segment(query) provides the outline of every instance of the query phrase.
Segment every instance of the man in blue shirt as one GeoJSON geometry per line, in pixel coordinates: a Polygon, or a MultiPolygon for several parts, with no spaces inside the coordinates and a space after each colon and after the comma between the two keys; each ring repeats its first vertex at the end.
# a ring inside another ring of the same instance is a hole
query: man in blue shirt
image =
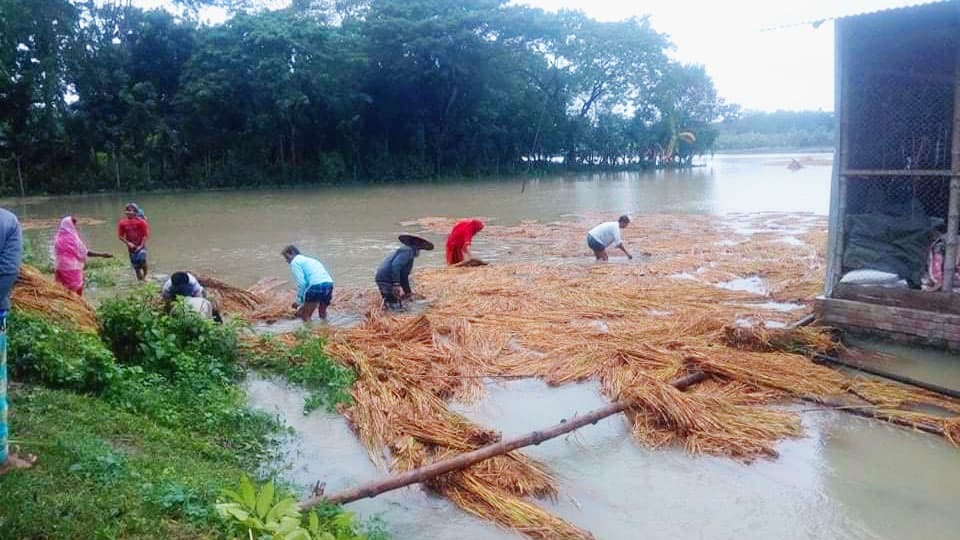
{"type": "Polygon", "coordinates": [[[7,401],[6,396],[7,387],[6,372],[7,348],[6,317],[10,307],[9,296],[19,273],[22,251],[22,231],[17,217],[10,211],[0,208],[0,475],[14,468],[28,468],[36,461],[36,457],[31,455],[19,456],[8,451],[7,401]]]}
{"type": "Polygon", "coordinates": [[[282,252],[285,259],[289,264],[293,280],[297,287],[297,299],[294,305],[298,315],[304,321],[309,321],[315,309],[320,318],[326,318],[327,309],[331,302],[334,283],[332,278],[321,262],[315,259],[301,254],[298,248],[290,244],[282,252]]]}

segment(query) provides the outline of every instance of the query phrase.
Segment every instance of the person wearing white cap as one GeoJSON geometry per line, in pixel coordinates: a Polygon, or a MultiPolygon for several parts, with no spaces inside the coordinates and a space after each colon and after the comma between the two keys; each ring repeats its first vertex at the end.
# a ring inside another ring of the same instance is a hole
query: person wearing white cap
{"type": "Polygon", "coordinates": [[[607,248],[612,247],[620,249],[629,259],[633,258],[624,246],[621,235],[621,230],[627,227],[630,223],[630,219],[628,215],[621,215],[617,221],[606,222],[598,225],[589,231],[587,235],[587,242],[588,246],[594,253],[597,261],[608,261],[607,248]]]}

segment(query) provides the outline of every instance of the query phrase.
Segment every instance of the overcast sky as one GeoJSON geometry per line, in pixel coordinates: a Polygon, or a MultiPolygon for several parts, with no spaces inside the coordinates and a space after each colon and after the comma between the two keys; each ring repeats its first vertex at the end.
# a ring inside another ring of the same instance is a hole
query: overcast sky
{"type": "Polygon", "coordinates": [[[815,28],[802,22],[918,3],[922,0],[802,0],[794,2],[779,0],[643,0],[521,0],[525,4],[552,10],[564,8],[578,9],[599,20],[616,20],[648,14],[656,30],[668,34],[676,46],[672,56],[681,61],[703,64],[713,78],[721,96],[748,109],[768,110],[833,109],[833,24],[827,23],[815,28]]]}
{"type": "MultiPolygon", "coordinates": [[[[924,0],[802,0],[791,2],[775,0],[517,0],[517,2],[550,10],[579,9],[598,20],[617,20],[635,16],[650,15],[655,30],[668,34],[676,46],[672,54],[678,60],[705,65],[708,72],[713,78],[721,96],[748,109],[766,110],[833,109],[833,24],[828,22],[816,28],[804,22],[844,15],[920,3],[924,0]]],[[[136,4],[146,7],[165,4],[164,0],[135,0],[136,4]]],[[[214,11],[207,11],[204,18],[217,20],[223,17],[214,11]]],[[[284,0],[260,0],[278,7],[288,3],[284,0]]]]}

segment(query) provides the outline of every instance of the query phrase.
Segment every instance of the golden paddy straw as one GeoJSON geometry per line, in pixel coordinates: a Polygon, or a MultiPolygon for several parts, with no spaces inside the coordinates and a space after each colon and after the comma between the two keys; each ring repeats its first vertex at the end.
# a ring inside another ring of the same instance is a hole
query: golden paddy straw
{"type": "MultiPolygon", "coordinates": [[[[712,216],[640,216],[625,231],[628,242],[651,253],[642,264],[593,264],[582,238],[598,217],[572,222],[543,224],[528,222],[510,228],[489,224],[480,237],[510,246],[512,263],[470,268],[429,268],[415,273],[415,286],[430,306],[421,314],[385,315],[373,292],[354,292],[347,304],[368,313],[359,327],[335,331],[329,338],[328,354],[357,370],[358,379],[352,391],[354,404],[344,411],[374,462],[398,473],[493,442],[500,435],[449,410],[447,401],[476,399],[483,394],[483,376],[537,376],[554,385],[594,379],[609,399],[631,401],[626,417],[634,437],[648,447],[677,446],[695,454],[726,456],[745,462],[777,456],[776,445],[782,439],[802,435],[798,413],[778,406],[799,398],[827,402],[839,397],[883,408],[883,414],[923,426],[939,426],[953,445],[960,441],[960,419],[896,408],[926,403],[956,415],[960,402],[886,383],[870,383],[820,365],[784,349],[832,350],[836,346],[829,329],[815,327],[777,331],[765,323],[786,323],[804,316],[823,280],[823,246],[825,219],[811,215],[765,214],[724,221],[712,216]],[[695,371],[707,372],[711,379],[682,393],[666,382],[695,371]],[[737,279],[753,276],[762,281],[761,291],[737,290],[737,279]],[[800,302],[802,309],[785,312],[767,304],[771,302],[800,302]],[[800,243],[783,241],[782,231],[800,229],[800,243]]],[[[427,485],[464,510],[534,538],[590,538],[589,534],[522,498],[528,496],[556,496],[558,487],[544,466],[516,451],[434,480],[427,485]]],[[[447,232],[452,220],[429,218],[412,223],[437,232],[447,232]]],[[[556,411],[559,417],[575,411],[556,411]]]]}
{"type": "Polygon", "coordinates": [[[85,331],[96,332],[98,325],[95,311],[80,295],[68,290],[59,284],[47,278],[37,269],[24,263],[20,269],[18,278],[11,293],[11,302],[13,307],[64,323],[85,331]]]}

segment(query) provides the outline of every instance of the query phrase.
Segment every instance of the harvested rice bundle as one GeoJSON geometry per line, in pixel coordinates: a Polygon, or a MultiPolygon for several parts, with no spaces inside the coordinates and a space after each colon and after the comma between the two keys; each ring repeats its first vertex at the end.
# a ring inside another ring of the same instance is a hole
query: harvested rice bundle
{"type": "Polygon", "coordinates": [[[95,310],[82,297],[68,290],[59,284],[43,276],[39,270],[24,263],[20,268],[18,277],[11,294],[11,302],[14,307],[71,325],[82,331],[96,332],[98,327],[95,310]]]}
{"type": "Polygon", "coordinates": [[[592,535],[570,523],[555,516],[537,506],[490,485],[475,474],[464,472],[456,475],[456,480],[440,488],[441,493],[459,507],[476,516],[490,520],[508,529],[516,531],[535,539],[552,540],[593,540],[592,535]]]}
{"type": "Polygon", "coordinates": [[[256,309],[259,306],[264,303],[265,299],[261,296],[253,292],[235,287],[215,278],[208,276],[197,276],[197,280],[207,291],[212,292],[216,295],[220,309],[225,312],[241,315],[256,309]]]}
{"type": "Polygon", "coordinates": [[[781,390],[798,397],[815,399],[843,394],[849,383],[849,378],[831,369],[814,364],[804,357],[799,355],[786,353],[762,353],[718,349],[710,353],[709,357],[704,356],[690,357],[690,361],[704,371],[757,386],[781,390]]]}
{"type": "Polygon", "coordinates": [[[749,351],[762,352],[782,351],[809,354],[813,353],[826,354],[833,354],[839,350],[840,344],[835,340],[833,329],[824,327],[812,326],[793,328],[768,328],[764,325],[740,326],[728,326],[724,326],[724,343],[736,349],[749,351]]]}
{"type": "Polygon", "coordinates": [[[851,393],[875,405],[893,408],[900,408],[905,406],[920,405],[934,406],[960,415],[960,400],[948,397],[922,389],[910,387],[890,382],[863,377],[859,377],[852,380],[849,389],[851,393]]]}
{"type": "Polygon", "coordinates": [[[716,396],[685,393],[654,378],[639,375],[620,389],[616,398],[634,403],[629,410],[634,435],[644,443],[654,448],[669,444],[680,444],[689,452],[728,456],[745,461],[750,461],[762,455],[775,458],[778,454],[773,446],[782,438],[801,436],[800,422],[796,414],[737,404],[716,396]]]}

